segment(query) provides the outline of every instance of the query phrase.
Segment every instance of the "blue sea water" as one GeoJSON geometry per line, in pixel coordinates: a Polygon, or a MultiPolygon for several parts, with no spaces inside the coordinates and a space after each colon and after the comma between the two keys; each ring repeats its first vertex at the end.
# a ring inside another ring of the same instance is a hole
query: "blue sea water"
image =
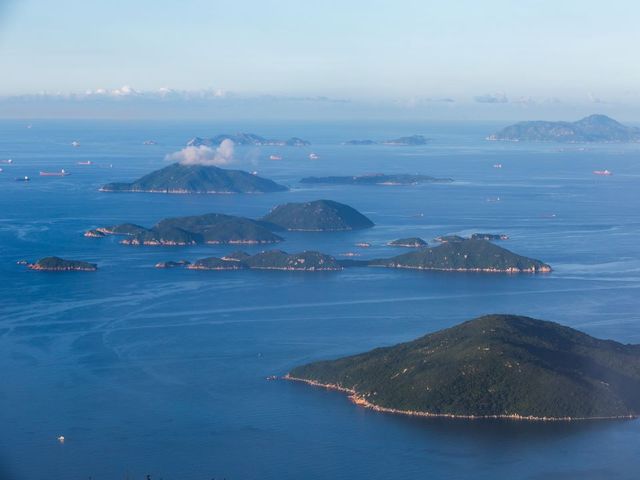
{"type": "Polygon", "coordinates": [[[342,394],[266,378],[305,362],[341,356],[408,340],[486,313],[517,313],[555,321],[603,338],[640,344],[640,145],[577,145],[494,143],[483,140],[498,125],[371,122],[357,124],[176,122],[56,121],[0,121],[0,159],[13,158],[0,174],[0,479],[162,479],[166,480],[464,478],[588,479],[637,478],[640,467],[640,423],[636,421],[545,423],[420,419],[381,414],[355,407],[342,394]],[[91,239],[81,236],[86,229],[128,221],[150,226],[162,217],[217,212],[258,217],[280,202],[330,198],[356,207],[377,223],[373,230],[343,233],[286,233],[282,250],[317,249],[334,255],[357,250],[353,243],[365,241],[374,245],[361,253],[372,258],[401,252],[384,244],[397,237],[492,232],[508,234],[507,249],[551,263],[554,273],[541,275],[437,273],[355,268],[336,273],[272,272],[210,272],[154,269],[155,262],[171,259],[194,259],[231,252],[234,247],[206,246],[165,248],[121,246],[115,238],[91,239]],[[273,137],[301,136],[314,144],[304,148],[236,148],[235,168],[250,169],[293,188],[289,193],[222,196],[100,193],[101,183],[133,179],[167,164],[164,156],[183,147],[189,137],[246,130],[273,137]],[[400,187],[308,186],[297,182],[306,175],[410,172],[455,178],[455,183],[400,187]],[[32,260],[49,255],[94,261],[101,267],[97,273],[46,273],[29,271],[15,262],[20,259],[32,260]],[[343,146],[339,142],[354,138],[386,139],[415,133],[427,135],[433,142],[421,147],[343,146]],[[38,170],[70,170],[68,177],[38,177],[38,170]],[[593,169],[612,169],[611,177],[594,176],[593,169]],[[15,182],[22,175],[32,176],[31,183],[15,182]],[[268,161],[271,153],[282,154],[282,161],[268,161]],[[145,139],[157,140],[157,145],[141,145],[145,139]],[[309,160],[310,151],[321,159],[309,160]]]}

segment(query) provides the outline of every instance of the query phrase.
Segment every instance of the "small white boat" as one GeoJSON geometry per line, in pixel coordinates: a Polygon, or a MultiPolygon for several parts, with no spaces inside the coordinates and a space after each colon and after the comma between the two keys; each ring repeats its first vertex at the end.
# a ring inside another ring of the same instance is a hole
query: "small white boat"
{"type": "Polygon", "coordinates": [[[5,160],[0,160],[0,163],[5,164],[12,164],[13,162],[13,160],[11,159],[3,159],[5,160]]]}
{"type": "Polygon", "coordinates": [[[71,142],[71,145],[74,147],[78,147],[80,146],[80,142],[78,141],[75,141],[71,142]]]}
{"type": "Polygon", "coordinates": [[[69,175],[69,172],[68,172],[63,169],[62,169],[58,172],[54,172],[40,171],[40,176],[65,176],[69,175]]]}
{"type": "Polygon", "coordinates": [[[273,154],[271,155],[270,155],[269,159],[272,160],[282,160],[282,156],[273,154]]]}
{"type": "Polygon", "coordinates": [[[94,163],[91,161],[80,161],[76,163],[79,165],[91,165],[94,163]]]}
{"type": "Polygon", "coordinates": [[[608,176],[612,175],[612,172],[606,169],[604,170],[594,170],[592,174],[604,176],[608,176]]]}
{"type": "Polygon", "coordinates": [[[316,160],[320,158],[316,153],[310,153],[309,155],[309,159],[314,160],[316,160]]]}
{"type": "Polygon", "coordinates": [[[61,435],[57,437],[58,442],[62,444],[64,444],[65,441],[65,437],[61,435]]]}
{"type": "Polygon", "coordinates": [[[494,164],[493,167],[494,168],[498,168],[498,169],[502,168],[502,164],[500,163],[496,163],[498,164],[494,164]]]}

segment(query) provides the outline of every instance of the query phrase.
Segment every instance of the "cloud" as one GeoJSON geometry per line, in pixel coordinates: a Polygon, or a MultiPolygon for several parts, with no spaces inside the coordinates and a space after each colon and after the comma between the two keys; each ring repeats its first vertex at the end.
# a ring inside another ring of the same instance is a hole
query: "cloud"
{"type": "Polygon", "coordinates": [[[509,101],[508,97],[504,93],[501,92],[493,94],[486,94],[474,97],[474,100],[479,103],[489,103],[493,104],[502,103],[508,103],[509,101]]]}
{"type": "Polygon", "coordinates": [[[224,139],[216,149],[206,146],[188,146],[179,151],[173,153],[166,156],[166,159],[170,161],[176,161],[184,165],[226,165],[234,162],[234,142],[229,139],[224,139]]]}

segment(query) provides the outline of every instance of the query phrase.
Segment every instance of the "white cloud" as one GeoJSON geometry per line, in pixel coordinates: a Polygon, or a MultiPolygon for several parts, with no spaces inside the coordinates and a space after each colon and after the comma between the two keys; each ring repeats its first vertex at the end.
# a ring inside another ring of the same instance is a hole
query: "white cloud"
{"type": "Polygon", "coordinates": [[[234,162],[234,142],[229,139],[224,139],[216,149],[206,146],[188,146],[177,152],[167,155],[166,159],[170,161],[176,161],[184,165],[226,165],[234,162]]]}

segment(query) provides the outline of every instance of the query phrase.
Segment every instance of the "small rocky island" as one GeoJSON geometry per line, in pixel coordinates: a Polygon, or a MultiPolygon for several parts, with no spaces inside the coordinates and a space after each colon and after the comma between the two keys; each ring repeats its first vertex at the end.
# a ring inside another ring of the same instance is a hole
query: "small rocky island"
{"type": "Polygon", "coordinates": [[[405,136],[394,139],[384,140],[379,142],[368,139],[359,140],[359,139],[350,140],[343,142],[343,145],[357,146],[368,145],[374,145],[378,144],[382,145],[399,146],[416,146],[428,144],[429,139],[422,135],[413,135],[411,136],[405,136]]]}
{"type": "Polygon", "coordinates": [[[314,251],[308,251],[292,254],[279,250],[271,250],[252,255],[242,252],[237,252],[221,258],[215,257],[210,257],[198,260],[185,268],[196,270],[240,270],[244,269],[267,270],[308,271],[336,271],[344,269],[334,257],[314,251]]]}
{"type": "Polygon", "coordinates": [[[317,362],[295,368],[284,378],[348,393],[354,403],[377,411],[408,415],[471,418],[502,418],[532,420],[564,420],[630,418],[640,415],[640,345],[627,345],[608,340],[600,340],[573,329],[550,322],[514,315],[488,315],[425,336],[413,341],[335,360],[317,362]]]}
{"type": "Polygon", "coordinates": [[[194,137],[187,142],[187,146],[216,146],[225,140],[231,140],[235,145],[248,146],[293,146],[298,147],[305,146],[309,146],[310,142],[297,137],[292,137],[286,140],[272,139],[268,139],[252,133],[237,133],[233,134],[222,134],[209,138],[194,137]]]}
{"type": "Polygon", "coordinates": [[[485,240],[464,239],[460,241],[448,241],[436,247],[421,249],[386,259],[369,260],[368,265],[382,267],[427,270],[452,271],[483,272],[530,273],[551,272],[551,267],[541,261],[519,255],[485,240]]]}
{"type": "Polygon", "coordinates": [[[98,267],[96,264],[83,261],[63,259],[55,256],[45,257],[40,259],[34,263],[27,264],[27,268],[38,271],[53,271],[57,272],[68,271],[96,271],[98,267]]]}
{"type": "Polygon", "coordinates": [[[130,183],[110,183],[101,187],[99,191],[108,192],[139,192],[185,194],[219,194],[242,193],[264,193],[286,191],[288,188],[273,181],[241,170],[223,169],[215,166],[195,165],[186,165],[179,163],[175,163],[166,167],[148,174],[130,183]]]}
{"type": "Polygon", "coordinates": [[[289,203],[277,206],[261,220],[288,230],[295,231],[345,231],[369,228],[374,226],[373,222],[355,209],[345,204],[329,200],[319,200],[303,203],[289,203]]]}
{"type": "Polygon", "coordinates": [[[300,183],[313,184],[328,184],[351,185],[385,185],[389,186],[408,185],[416,185],[426,183],[449,183],[454,180],[450,178],[438,178],[426,175],[412,174],[388,174],[379,173],[373,174],[354,176],[338,176],[316,177],[306,177],[300,180],[300,183]]]}
{"type": "Polygon", "coordinates": [[[420,248],[425,247],[429,244],[421,238],[417,237],[410,237],[408,238],[404,238],[393,240],[388,243],[389,246],[397,247],[416,248],[420,248]]]}
{"type": "Polygon", "coordinates": [[[535,142],[593,143],[613,143],[640,142],[640,128],[626,126],[605,115],[591,115],[575,122],[531,121],[521,122],[511,125],[488,137],[487,140],[496,141],[509,141],[518,142],[522,141],[535,142]]]}
{"type": "Polygon", "coordinates": [[[114,226],[97,228],[87,231],[84,235],[88,237],[99,237],[109,235],[121,235],[125,237],[120,243],[127,245],[167,246],[180,246],[202,244],[267,244],[281,242],[282,238],[274,233],[260,222],[247,218],[214,213],[201,215],[163,219],[150,229],[135,224],[127,223],[114,226]]]}
{"type": "Polygon", "coordinates": [[[466,238],[458,235],[447,235],[436,237],[435,241],[442,243],[453,242],[458,242],[463,241],[469,239],[476,240],[499,241],[508,240],[509,236],[505,234],[483,233],[473,233],[470,237],[466,238]]]}

